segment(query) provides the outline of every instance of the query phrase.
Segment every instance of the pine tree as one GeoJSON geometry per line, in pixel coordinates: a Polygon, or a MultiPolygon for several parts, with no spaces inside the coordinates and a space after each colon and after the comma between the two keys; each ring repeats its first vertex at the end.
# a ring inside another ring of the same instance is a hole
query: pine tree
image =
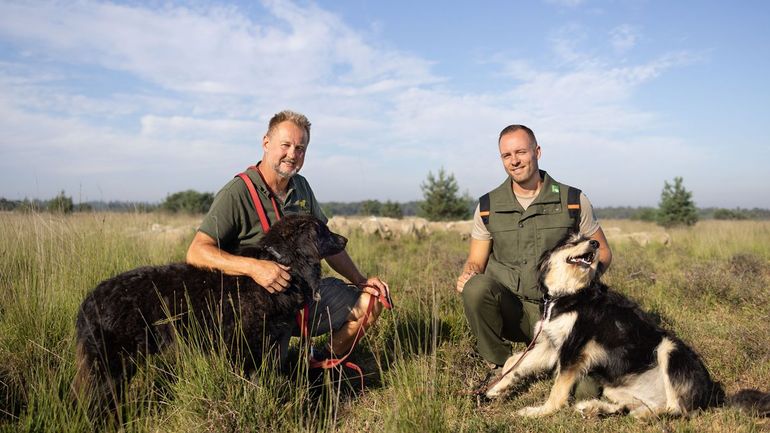
{"type": "Polygon", "coordinates": [[[661,198],[657,215],[657,223],[662,226],[667,227],[671,227],[681,225],[691,226],[695,224],[698,219],[696,206],[692,200],[692,193],[686,190],[683,185],[683,179],[675,176],[673,185],[664,181],[664,188],[661,194],[661,198]]]}
{"type": "Polygon", "coordinates": [[[458,186],[453,174],[446,174],[442,167],[438,173],[438,177],[434,177],[433,173],[429,172],[427,179],[421,186],[423,192],[424,200],[421,204],[418,214],[423,217],[431,221],[438,221],[459,220],[468,219],[470,215],[469,205],[466,200],[458,196],[458,186]]]}

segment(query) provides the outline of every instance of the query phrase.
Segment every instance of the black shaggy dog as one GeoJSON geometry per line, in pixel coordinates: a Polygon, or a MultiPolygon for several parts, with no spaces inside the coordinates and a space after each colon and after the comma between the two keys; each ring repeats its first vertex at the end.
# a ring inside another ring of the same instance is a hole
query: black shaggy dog
{"type": "Polygon", "coordinates": [[[770,414],[770,395],[754,390],[744,390],[728,400],[719,383],[713,381],[698,354],[672,333],[661,328],[631,300],[612,290],[599,281],[598,242],[578,235],[570,235],[542,257],[539,267],[539,284],[546,298],[544,317],[534,327],[540,331],[531,350],[522,357],[521,353],[513,355],[504,366],[505,376],[486,392],[488,397],[499,397],[510,385],[526,376],[555,369],[555,381],[548,399],[543,405],[521,409],[518,413],[524,416],[542,416],[550,414],[567,405],[571,388],[582,376],[589,374],[601,383],[605,400],[596,399],[578,402],[574,408],[585,416],[592,416],[628,412],[637,418],[662,414],[685,415],[694,410],[729,404],[766,415],[770,414]]]}
{"type": "Polygon", "coordinates": [[[325,224],[311,216],[286,216],[274,225],[257,246],[239,251],[240,255],[275,261],[290,267],[291,284],[284,292],[271,294],[249,277],[232,276],[182,263],[138,268],[105,280],[89,293],[81,305],[77,317],[77,373],[72,386],[77,396],[90,391],[102,399],[111,396],[115,402],[121,396],[121,386],[129,380],[136,371],[135,360],[138,355],[155,354],[172,344],[178,336],[185,337],[193,320],[205,331],[214,334],[212,341],[224,341],[233,360],[240,362],[248,374],[261,364],[263,351],[275,346],[279,337],[291,324],[297,311],[316,293],[321,277],[320,259],[342,252],[348,240],[329,231],[325,224]]]}

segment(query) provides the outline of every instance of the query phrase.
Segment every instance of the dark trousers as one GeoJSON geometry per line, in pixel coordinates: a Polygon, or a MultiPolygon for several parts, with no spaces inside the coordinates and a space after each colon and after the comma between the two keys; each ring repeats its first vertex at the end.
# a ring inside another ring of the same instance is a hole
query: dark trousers
{"type": "Polygon", "coordinates": [[[538,302],[527,301],[517,296],[496,280],[484,274],[477,274],[466,282],[462,294],[465,315],[469,323],[471,331],[477,340],[477,348],[480,354],[485,360],[501,366],[511,355],[511,342],[520,342],[528,344],[533,337],[533,328],[541,316],[540,306],[538,302]]]}

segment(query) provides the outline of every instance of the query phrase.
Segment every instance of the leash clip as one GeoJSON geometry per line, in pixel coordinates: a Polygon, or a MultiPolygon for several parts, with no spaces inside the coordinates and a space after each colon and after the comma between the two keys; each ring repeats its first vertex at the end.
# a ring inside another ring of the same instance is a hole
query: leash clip
{"type": "Polygon", "coordinates": [[[279,261],[283,259],[283,257],[275,248],[271,246],[267,246],[266,249],[269,253],[275,257],[279,261]]]}

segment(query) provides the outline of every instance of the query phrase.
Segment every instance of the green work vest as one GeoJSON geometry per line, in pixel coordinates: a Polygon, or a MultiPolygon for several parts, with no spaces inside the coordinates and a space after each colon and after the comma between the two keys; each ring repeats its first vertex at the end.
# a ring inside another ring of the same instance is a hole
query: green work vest
{"type": "Polygon", "coordinates": [[[492,250],[485,273],[500,282],[515,294],[527,300],[538,301],[542,299],[537,282],[537,264],[542,254],[551,249],[572,229],[577,226],[579,212],[569,212],[568,203],[574,203],[575,199],[569,200],[568,193],[579,198],[580,191],[555,181],[542,169],[540,173],[543,183],[539,194],[526,210],[517,201],[512,189],[512,181],[510,177],[497,188],[488,193],[488,198],[482,197],[480,206],[484,211],[484,201],[488,200],[489,215],[483,217],[485,224],[492,237],[492,250]]]}

